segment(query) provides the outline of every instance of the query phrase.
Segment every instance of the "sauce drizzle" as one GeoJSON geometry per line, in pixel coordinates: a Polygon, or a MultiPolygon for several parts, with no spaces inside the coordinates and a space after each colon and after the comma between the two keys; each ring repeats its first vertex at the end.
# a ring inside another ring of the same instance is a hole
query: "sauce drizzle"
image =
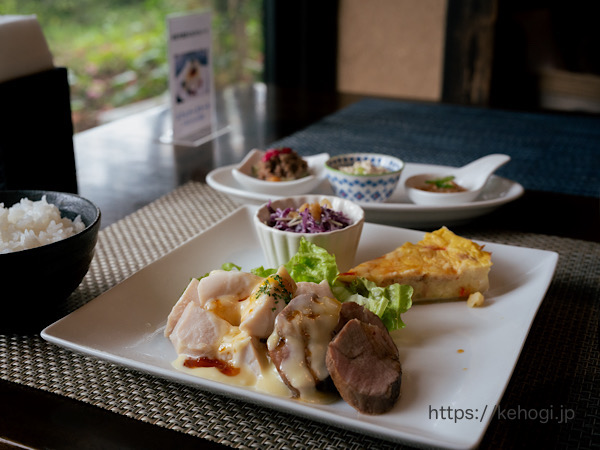
{"type": "Polygon", "coordinates": [[[220,371],[223,374],[229,376],[237,376],[240,372],[240,368],[232,366],[232,365],[224,361],[218,359],[214,359],[205,357],[201,357],[197,358],[187,358],[183,363],[184,366],[188,368],[213,367],[220,371]]]}

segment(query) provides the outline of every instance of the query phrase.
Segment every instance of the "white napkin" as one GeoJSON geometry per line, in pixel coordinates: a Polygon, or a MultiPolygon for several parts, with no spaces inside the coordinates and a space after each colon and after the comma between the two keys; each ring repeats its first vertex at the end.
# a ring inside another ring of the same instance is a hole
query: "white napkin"
{"type": "Polygon", "coordinates": [[[40,25],[35,15],[0,15],[0,82],[17,78],[48,70],[54,67],[52,56],[40,25]]]}

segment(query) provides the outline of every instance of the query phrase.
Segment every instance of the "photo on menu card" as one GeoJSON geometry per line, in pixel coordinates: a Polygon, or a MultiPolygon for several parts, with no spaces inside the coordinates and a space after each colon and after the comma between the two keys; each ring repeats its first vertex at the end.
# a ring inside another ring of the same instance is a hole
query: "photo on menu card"
{"type": "Polygon", "coordinates": [[[181,104],[193,99],[204,95],[209,92],[209,85],[210,81],[207,50],[203,50],[188,52],[181,54],[175,55],[176,77],[177,80],[176,85],[175,100],[177,104],[181,104]]]}
{"type": "Polygon", "coordinates": [[[213,101],[214,93],[212,75],[212,52],[211,13],[197,13],[186,15],[174,15],[168,17],[169,40],[168,45],[170,72],[169,86],[171,102],[172,124],[172,131],[174,139],[180,139],[199,134],[206,129],[208,134],[212,124],[214,103],[213,101]]]}

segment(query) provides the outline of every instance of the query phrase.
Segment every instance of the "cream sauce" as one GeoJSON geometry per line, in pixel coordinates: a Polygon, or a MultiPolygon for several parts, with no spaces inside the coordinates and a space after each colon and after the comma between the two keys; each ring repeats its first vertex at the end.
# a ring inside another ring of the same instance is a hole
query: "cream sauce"
{"type": "Polygon", "coordinates": [[[309,401],[320,401],[322,394],[316,389],[315,378],[321,381],[326,379],[329,375],[326,365],[326,352],[334,329],[338,322],[341,305],[336,299],[328,297],[313,298],[311,301],[299,306],[297,312],[290,319],[282,315],[277,316],[275,330],[267,341],[267,347],[272,350],[279,345],[281,340],[285,340],[285,344],[289,350],[289,354],[281,363],[281,369],[290,383],[299,391],[301,399],[309,401]]]}
{"type": "MultiPolygon", "coordinates": [[[[182,313],[174,314],[192,301],[229,323],[227,333],[219,335],[219,342],[215,342],[216,354],[199,355],[182,352],[172,364],[175,369],[188,374],[236,386],[245,387],[269,394],[287,398],[291,397],[291,391],[281,378],[275,366],[269,358],[266,344],[261,340],[271,335],[276,316],[295,293],[297,286],[283,267],[275,275],[257,280],[236,275],[229,276],[217,270],[214,279],[209,280],[210,276],[198,282],[198,296],[187,293],[173,309],[172,320],[177,321],[182,313]],[[254,316],[259,313],[270,322],[270,330],[264,337],[253,334],[253,330],[264,330],[263,324],[256,325],[254,316]],[[246,321],[253,324],[244,328],[246,321]]],[[[317,357],[311,358],[311,366],[304,369],[295,367],[292,361],[288,361],[286,369],[294,379],[304,376],[303,372],[311,370],[318,374],[320,379],[325,379],[328,375],[324,357],[330,337],[331,332],[323,329],[323,323],[327,323],[325,329],[333,329],[337,323],[339,312],[339,302],[332,298],[323,297],[321,302],[315,303],[314,315],[321,317],[323,322],[318,326],[311,319],[304,322],[305,330],[313,336],[308,347],[308,353],[317,357]]],[[[318,392],[313,387],[304,389],[300,400],[312,402],[329,403],[339,399],[337,395],[318,392]]],[[[314,288],[323,291],[324,287],[315,284],[314,288]]],[[[293,353],[301,351],[299,346],[293,353]]],[[[190,289],[197,288],[195,283],[190,289]]]]}
{"type": "Polygon", "coordinates": [[[239,387],[251,388],[258,391],[277,396],[286,398],[290,396],[290,391],[280,378],[274,365],[270,362],[264,367],[259,376],[247,366],[240,367],[240,372],[234,376],[229,376],[224,374],[215,367],[198,367],[190,368],[183,365],[188,357],[185,355],[180,355],[172,364],[176,370],[198,377],[207,379],[239,387]]]}

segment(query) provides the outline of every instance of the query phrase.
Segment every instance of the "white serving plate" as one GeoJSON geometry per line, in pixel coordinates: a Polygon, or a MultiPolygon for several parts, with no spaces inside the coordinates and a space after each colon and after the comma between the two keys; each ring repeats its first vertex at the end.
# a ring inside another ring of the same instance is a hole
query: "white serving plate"
{"type": "MultiPolygon", "coordinates": [[[[492,252],[493,266],[490,275],[490,286],[484,308],[467,308],[465,301],[418,304],[402,316],[407,328],[391,333],[399,349],[403,370],[401,398],[391,412],[376,416],[362,415],[341,400],[329,405],[309,404],[192,376],[175,370],[171,364],[177,355],[163,333],[167,316],[191,277],[202,275],[226,262],[234,262],[246,270],[265,264],[252,223],[256,207],[246,206],[235,211],[219,223],[195,237],[67,316],[44,329],[41,335],[45,340],[69,349],[172,380],[283,411],[381,438],[410,444],[454,448],[473,448],[480,443],[507,386],[534,318],[553,276],[558,257],[555,252],[487,243],[485,249],[492,252]],[[432,409],[449,407],[471,413],[472,419],[451,420],[432,409]]],[[[366,223],[355,262],[360,262],[380,255],[407,241],[418,242],[423,236],[423,232],[366,223]]]]}
{"type": "MultiPolygon", "coordinates": [[[[370,222],[408,227],[435,227],[461,224],[489,213],[501,206],[517,199],[523,194],[524,190],[520,184],[502,177],[492,175],[478,198],[473,202],[455,205],[439,206],[432,206],[416,205],[409,200],[404,187],[404,181],[412,175],[427,172],[438,172],[451,171],[453,167],[433,165],[406,163],[397,187],[386,203],[361,203],[366,215],[366,220],[370,222]]],[[[271,195],[249,190],[245,188],[237,182],[232,173],[236,165],[230,165],[215,169],[208,174],[206,180],[211,187],[226,194],[240,204],[261,204],[287,195],[271,195]]],[[[319,186],[309,193],[315,194],[334,195],[328,181],[324,180],[319,186]]]]}

